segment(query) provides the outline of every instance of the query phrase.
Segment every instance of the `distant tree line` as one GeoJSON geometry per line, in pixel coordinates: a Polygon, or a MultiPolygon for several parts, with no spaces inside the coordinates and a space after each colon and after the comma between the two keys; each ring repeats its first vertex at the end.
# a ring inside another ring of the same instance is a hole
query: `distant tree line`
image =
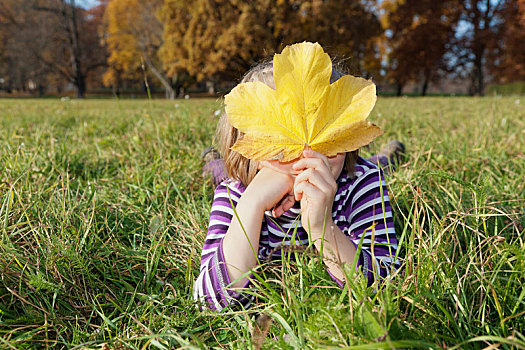
{"type": "Polygon", "coordinates": [[[484,95],[487,82],[503,83],[525,81],[525,0],[232,0],[101,0],[92,8],[84,9],[74,0],[0,0],[0,91],[31,91],[43,94],[53,91],[59,93],[69,85],[75,87],[76,97],[83,97],[88,89],[104,86],[119,94],[123,88],[141,86],[147,82],[164,90],[167,98],[174,98],[183,94],[185,88],[198,83],[212,90],[219,84],[237,81],[249,67],[279,51],[289,44],[306,40],[319,42],[330,54],[342,59],[351,72],[393,86],[399,95],[408,84],[419,84],[421,94],[425,96],[429,85],[448,77],[456,77],[463,80],[473,95],[484,95]]]}

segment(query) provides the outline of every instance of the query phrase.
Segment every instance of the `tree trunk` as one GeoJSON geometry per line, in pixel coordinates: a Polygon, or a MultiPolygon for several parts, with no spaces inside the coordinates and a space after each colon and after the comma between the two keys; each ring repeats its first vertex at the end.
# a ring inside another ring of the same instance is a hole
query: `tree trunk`
{"type": "Polygon", "coordinates": [[[491,39],[490,31],[492,26],[492,21],[497,11],[493,6],[501,6],[504,2],[494,3],[489,0],[478,0],[476,1],[472,1],[470,14],[470,21],[473,27],[473,37],[471,47],[473,56],[472,81],[473,92],[475,95],[482,96],[484,95],[484,68],[486,51],[491,39]]]}
{"type": "Polygon", "coordinates": [[[396,84],[396,96],[398,96],[398,97],[402,95],[403,84],[402,84],[398,82],[396,84]]]}
{"type": "Polygon", "coordinates": [[[120,99],[121,95],[120,84],[120,82],[118,78],[117,81],[116,85],[113,85],[112,88],[114,96],[118,99],[120,99]]]}
{"type": "Polygon", "coordinates": [[[476,54],[475,60],[474,61],[475,67],[474,69],[476,82],[475,80],[476,86],[475,91],[476,95],[480,96],[484,96],[484,71],[483,62],[484,50],[485,49],[481,48],[480,49],[476,54]]]}
{"type": "Polygon", "coordinates": [[[86,88],[85,76],[83,73],[80,60],[81,55],[79,43],[79,37],[76,14],[76,7],[75,0],[71,0],[69,4],[66,0],[61,0],[62,4],[61,14],[63,15],[64,27],[68,35],[70,59],[73,75],[73,84],[75,85],[77,98],[83,98],[85,94],[86,88]],[[68,6],[70,10],[68,14],[68,6]]]}
{"type": "Polygon", "coordinates": [[[74,82],[76,89],[76,98],[80,98],[80,99],[85,97],[86,89],[86,85],[85,78],[83,74],[79,73],[78,76],[76,73],[75,76],[75,84],[74,82]]]}
{"type": "Polygon", "coordinates": [[[45,87],[43,83],[41,81],[38,85],[38,89],[39,97],[43,97],[45,93],[45,87]]]}
{"type": "Polygon", "coordinates": [[[429,83],[429,79],[427,75],[425,75],[421,91],[421,96],[426,96],[429,83]]]}
{"type": "Polygon", "coordinates": [[[206,92],[210,94],[215,94],[216,90],[215,85],[215,81],[211,80],[207,80],[206,83],[206,92]]]}
{"type": "Polygon", "coordinates": [[[176,98],[175,97],[175,92],[173,88],[168,80],[154,65],[148,56],[148,55],[144,54],[143,56],[146,64],[151,70],[152,72],[155,76],[160,81],[164,88],[166,92],[166,98],[171,100],[176,98]]]}
{"type": "Polygon", "coordinates": [[[187,78],[185,73],[179,73],[172,77],[172,84],[174,87],[176,97],[180,98],[184,97],[184,80],[187,78]]]}
{"type": "Polygon", "coordinates": [[[114,85],[112,85],[112,92],[117,99],[120,99],[121,95],[120,87],[121,85],[121,75],[119,70],[117,70],[116,73],[116,84],[114,85]]]}

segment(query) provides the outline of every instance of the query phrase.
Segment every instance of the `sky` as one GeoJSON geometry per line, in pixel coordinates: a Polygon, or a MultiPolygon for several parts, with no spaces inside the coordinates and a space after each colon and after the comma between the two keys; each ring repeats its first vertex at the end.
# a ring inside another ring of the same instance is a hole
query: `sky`
{"type": "Polygon", "coordinates": [[[76,1],[79,6],[81,6],[85,8],[90,8],[97,4],[99,2],[96,0],[78,0],[76,1]]]}

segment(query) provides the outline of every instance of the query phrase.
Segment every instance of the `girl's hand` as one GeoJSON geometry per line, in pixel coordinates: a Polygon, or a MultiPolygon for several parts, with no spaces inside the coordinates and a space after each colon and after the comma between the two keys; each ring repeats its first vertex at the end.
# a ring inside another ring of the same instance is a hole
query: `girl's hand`
{"type": "Polygon", "coordinates": [[[304,157],[295,163],[292,167],[293,170],[302,171],[295,179],[294,186],[294,191],[295,199],[301,201],[301,208],[302,212],[301,217],[302,226],[315,238],[321,237],[323,232],[323,227],[329,227],[333,225],[332,216],[332,207],[337,188],[336,178],[338,177],[342,169],[344,161],[344,154],[340,154],[332,158],[328,158],[322,154],[311,150],[305,150],[303,153],[304,157]]]}
{"type": "MultiPolygon", "coordinates": [[[[259,163],[259,169],[262,169],[264,167],[269,168],[278,172],[290,175],[294,178],[299,172],[292,170],[293,162],[280,162],[276,160],[271,160],[269,161],[263,161],[259,163]]],[[[292,188],[289,193],[288,193],[272,208],[272,212],[274,217],[278,217],[291,208],[295,203],[295,197],[292,188]]]]}
{"type": "MultiPolygon", "coordinates": [[[[293,204],[293,200],[290,206],[286,203],[282,203],[283,197],[288,198],[287,194],[292,193],[294,184],[293,178],[290,174],[278,171],[268,167],[262,166],[252,181],[248,186],[245,192],[244,196],[249,196],[253,203],[263,211],[269,210],[280,204],[284,208],[288,207],[285,211],[289,209],[293,204]]],[[[277,211],[273,214],[277,216],[283,214],[281,212],[277,215],[277,211]]]]}

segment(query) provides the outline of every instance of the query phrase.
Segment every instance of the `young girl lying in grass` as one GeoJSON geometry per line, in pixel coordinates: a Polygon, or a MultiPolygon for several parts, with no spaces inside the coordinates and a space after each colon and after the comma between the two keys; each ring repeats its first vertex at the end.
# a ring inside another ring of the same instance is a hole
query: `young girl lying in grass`
{"type": "Polygon", "coordinates": [[[240,304],[247,308],[252,300],[241,290],[250,286],[249,275],[259,261],[282,257],[279,247],[292,244],[292,235],[296,228],[294,244],[308,245],[311,239],[318,251],[323,247],[323,260],[334,281],[343,286],[346,277],[340,265],[357,262],[357,268],[367,277],[369,285],[376,279],[386,277],[394,267],[397,244],[387,189],[381,172],[376,165],[358,156],[356,150],[370,142],[382,132],[374,125],[365,120],[375,103],[375,86],[370,81],[341,74],[332,69],[331,60],[318,44],[304,43],[287,47],[269,63],[261,64],[249,71],[240,84],[225,97],[226,112],[219,121],[218,130],[219,146],[229,177],[217,186],[212,206],[208,231],[202,252],[200,273],[194,285],[195,300],[204,300],[211,308],[219,310],[231,304],[240,304]],[[358,255],[357,248],[362,238],[362,249],[358,255]]]}

